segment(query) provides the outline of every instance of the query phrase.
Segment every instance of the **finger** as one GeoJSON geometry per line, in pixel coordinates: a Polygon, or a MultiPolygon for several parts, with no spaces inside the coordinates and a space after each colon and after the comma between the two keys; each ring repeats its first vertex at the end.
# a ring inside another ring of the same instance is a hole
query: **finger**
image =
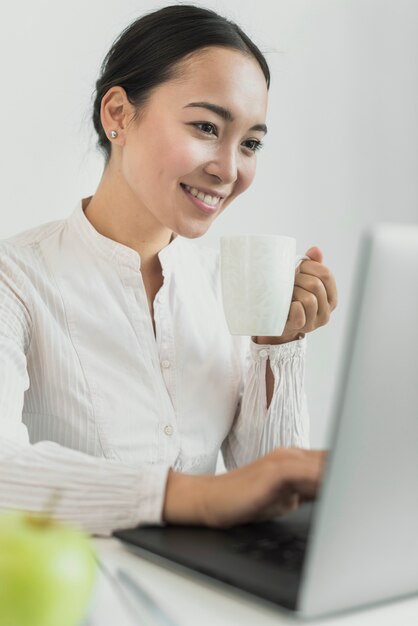
{"type": "Polygon", "coordinates": [[[304,498],[315,498],[323,475],[325,465],[324,460],[325,456],[324,451],[307,451],[301,458],[295,455],[288,457],[283,477],[286,486],[292,489],[304,498]]]}
{"type": "Polygon", "coordinates": [[[277,500],[262,508],[254,518],[255,521],[267,521],[295,510],[299,507],[301,500],[299,494],[290,489],[285,495],[281,494],[277,500]]]}
{"type": "Polygon", "coordinates": [[[317,315],[315,327],[318,327],[326,324],[329,320],[331,312],[331,308],[328,299],[327,293],[324,284],[317,276],[313,276],[309,274],[303,274],[296,276],[295,285],[313,294],[316,298],[318,306],[317,307],[317,315]]]}
{"type": "MultiPolygon", "coordinates": [[[[323,464],[327,459],[329,454],[329,450],[320,448],[311,449],[313,448],[290,447],[285,449],[287,453],[286,458],[291,460],[296,463],[318,463],[323,464]]],[[[277,448],[278,451],[282,448],[277,448]]]]}
{"type": "Polygon", "coordinates": [[[313,246],[305,252],[305,256],[307,256],[311,258],[315,261],[322,263],[323,259],[323,254],[321,250],[318,246],[313,246]]]}
{"type": "Polygon", "coordinates": [[[329,455],[329,451],[325,449],[305,449],[304,451],[307,456],[314,458],[319,462],[324,464],[327,460],[329,455]]]}
{"type": "Polygon", "coordinates": [[[305,316],[305,323],[303,327],[303,332],[310,332],[317,327],[318,301],[314,294],[295,285],[293,292],[293,301],[301,304],[304,310],[305,316]]]}
{"type": "Polygon", "coordinates": [[[311,463],[306,467],[296,469],[293,471],[293,475],[289,476],[288,483],[294,491],[298,494],[301,499],[307,500],[314,499],[317,495],[320,487],[323,474],[323,468],[322,463],[317,461],[316,463],[311,463]]]}
{"type": "Polygon", "coordinates": [[[292,485],[299,495],[300,499],[306,501],[314,500],[317,496],[320,488],[321,479],[319,474],[318,477],[296,479],[292,480],[292,485]]]}
{"type": "Polygon", "coordinates": [[[299,267],[299,272],[295,273],[297,278],[304,274],[315,276],[321,280],[326,290],[328,301],[332,311],[336,308],[338,301],[338,296],[336,282],[334,277],[329,268],[315,261],[309,260],[311,261],[303,261],[299,267]]]}
{"type": "Polygon", "coordinates": [[[287,320],[285,328],[287,332],[295,331],[299,331],[304,328],[306,321],[306,317],[305,310],[302,303],[297,301],[291,303],[287,320]]]}
{"type": "MultiPolygon", "coordinates": [[[[313,459],[318,462],[325,462],[329,454],[329,450],[325,449],[317,448],[319,449],[313,448],[290,447],[286,448],[287,458],[291,458],[296,461],[309,461],[309,459],[313,459]]],[[[283,453],[283,449],[279,447],[280,448],[275,448],[271,454],[273,454],[281,456],[283,453]]]]}

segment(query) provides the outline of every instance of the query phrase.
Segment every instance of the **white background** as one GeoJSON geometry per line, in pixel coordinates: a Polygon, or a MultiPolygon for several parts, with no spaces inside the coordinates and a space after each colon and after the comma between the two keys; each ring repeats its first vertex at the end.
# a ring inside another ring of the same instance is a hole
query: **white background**
{"type": "MultiPolygon", "coordinates": [[[[314,447],[326,445],[334,387],[339,366],[350,301],[358,244],[363,229],[378,221],[418,222],[418,1],[412,0],[224,0],[193,3],[208,7],[237,22],[266,54],[272,75],[267,123],[269,129],[264,148],[258,155],[258,169],[253,185],[229,207],[199,243],[218,247],[219,235],[240,232],[275,233],[296,236],[300,255],[312,245],[318,245],[324,253],[324,262],[335,274],[339,291],[339,304],[329,324],[308,336],[306,383],[311,419],[311,440],[314,447]]],[[[0,48],[1,88],[0,108],[2,149],[0,166],[3,197],[0,213],[0,239],[47,221],[68,217],[79,199],[95,193],[104,164],[95,146],[96,138],[91,119],[94,86],[103,58],[119,32],[141,14],[175,2],[88,0],[45,0],[35,1],[2,4],[0,48]]],[[[396,329],[388,329],[385,341],[396,341],[396,329]]]]}

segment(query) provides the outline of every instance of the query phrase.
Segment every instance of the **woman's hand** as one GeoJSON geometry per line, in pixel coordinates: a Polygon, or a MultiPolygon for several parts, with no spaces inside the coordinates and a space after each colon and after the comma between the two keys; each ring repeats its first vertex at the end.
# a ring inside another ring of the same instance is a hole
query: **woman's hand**
{"type": "Polygon", "coordinates": [[[323,255],[320,249],[314,245],[305,253],[311,259],[302,261],[295,274],[295,280],[291,306],[283,334],[279,337],[255,337],[256,343],[275,344],[292,341],[315,329],[328,323],[331,312],[337,307],[337,291],[335,279],[329,269],[322,263],[323,255]]]}
{"type": "Polygon", "coordinates": [[[163,514],[163,518],[167,523],[203,525],[215,528],[225,528],[250,522],[267,520],[295,509],[304,501],[314,499],[321,481],[327,452],[294,448],[278,448],[267,455],[253,462],[223,474],[202,476],[178,473],[170,470],[167,485],[163,514]]]}

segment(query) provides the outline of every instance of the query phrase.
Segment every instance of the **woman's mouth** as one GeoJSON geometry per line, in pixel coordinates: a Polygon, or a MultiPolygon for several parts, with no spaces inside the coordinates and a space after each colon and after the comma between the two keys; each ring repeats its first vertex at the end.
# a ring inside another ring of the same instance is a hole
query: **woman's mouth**
{"type": "Polygon", "coordinates": [[[197,197],[194,195],[198,190],[182,183],[180,185],[185,193],[193,204],[201,210],[207,214],[213,215],[218,209],[222,198],[214,196],[215,197],[205,195],[207,202],[202,199],[197,197]]]}

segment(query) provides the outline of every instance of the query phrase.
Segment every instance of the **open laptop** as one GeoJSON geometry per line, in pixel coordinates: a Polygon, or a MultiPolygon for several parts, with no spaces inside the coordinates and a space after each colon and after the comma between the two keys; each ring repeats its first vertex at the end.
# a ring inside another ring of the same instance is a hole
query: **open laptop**
{"type": "Polygon", "coordinates": [[[312,617],[413,594],[418,592],[418,224],[377,224],[362,236],[350,316],[333,408],[330,450],[320,493],[315,503],[304,504],[295,512],[268,522],[248,524],[220,530],[193,526],[143,526],[114,533],[127,547],[154,561],[193,571],[238,591],[248,593],[291,610],[301,616],[312,617]]]}

